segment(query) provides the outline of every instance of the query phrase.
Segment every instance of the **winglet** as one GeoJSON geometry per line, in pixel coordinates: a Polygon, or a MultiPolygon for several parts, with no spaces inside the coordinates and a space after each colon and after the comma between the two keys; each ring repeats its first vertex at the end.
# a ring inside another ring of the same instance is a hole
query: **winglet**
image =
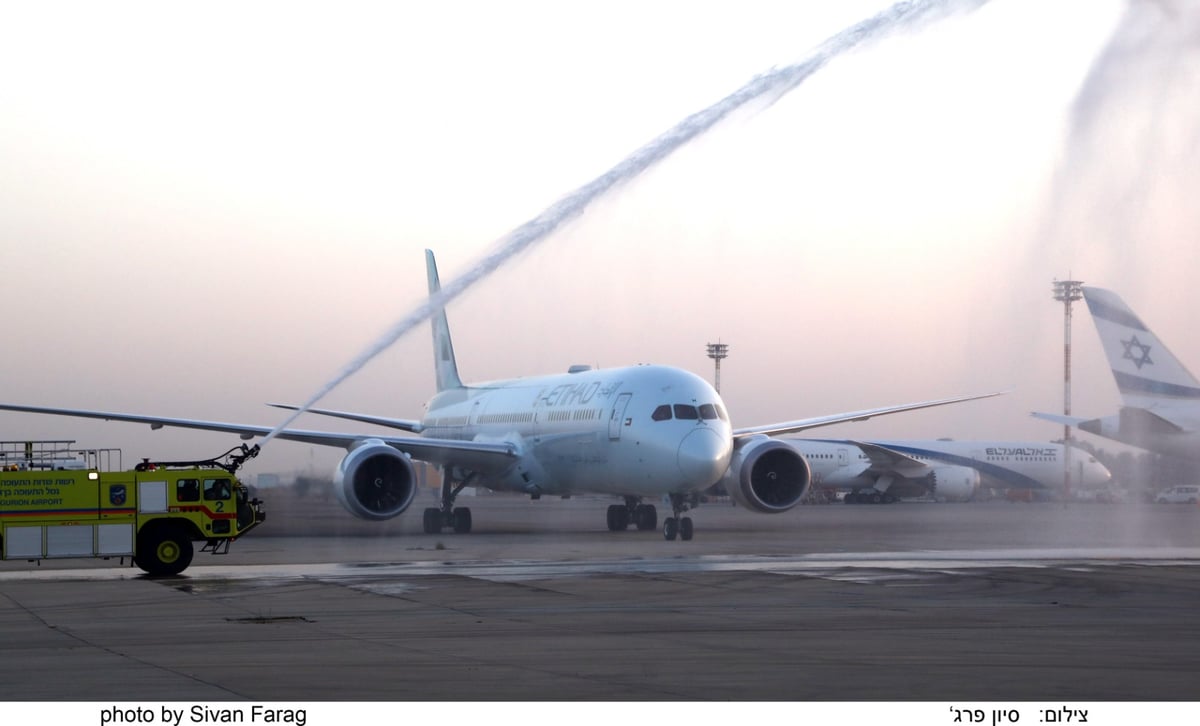
{"type": "MultiPolygon", "coordinates": [[[[449,389],[463,387],[457,367],[447,320],[443,306],[439,304],[431,318],[436,381],[436,388],[438,392],[449,389]]],[[[425,249],[429,292],[431,300],[441,291],[440,282],[433,251],[425,249]]]]}

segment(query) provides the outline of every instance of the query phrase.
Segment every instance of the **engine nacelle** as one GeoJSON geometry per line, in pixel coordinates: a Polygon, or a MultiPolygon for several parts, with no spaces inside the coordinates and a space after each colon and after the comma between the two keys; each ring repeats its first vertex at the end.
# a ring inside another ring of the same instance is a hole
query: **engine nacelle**
{"type": "Polygon", "coordinates": [[[975,468],[960,466],[943,466],[935,468],[929,475],[930,491],[936,500],[950,502],[963,502],[970,501],[978,490],[980,483],[980,474],[975,468]]]}
{"type": "Polygon", "coordinates": [[[413,500],[416,490],[415,472],[408,457],[394,448],[377,439],[368,439],[358,443],[339,464],[334,477],[335,494],[344,508],[356,517],[376,521],[390,519],[404,512],[413,500]]]}
{"type": "Polygon", "coordinates": [[[811,472],[807,461],[793,448],[784,442],[764,436],[757,436],[738,441],[728,470],[721,482],[725,489],[739,505],[760,513],[779,513],[789,510],[799,502],[808,489],[811,481],[811,472]]]}

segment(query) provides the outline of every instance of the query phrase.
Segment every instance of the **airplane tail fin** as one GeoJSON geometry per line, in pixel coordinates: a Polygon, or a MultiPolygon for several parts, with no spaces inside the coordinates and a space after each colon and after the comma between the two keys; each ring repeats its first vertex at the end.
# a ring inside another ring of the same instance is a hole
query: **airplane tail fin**
{"type": "Polygon", "coordinates": [[[1200,383],[1123,301],[1119,296],[1108,290],[1092,287],[1083,287],[1083,293],[1122,398],[1123,406],[1145,409],[1170,407],[1184,401],[1200,404],[1200,383]]]}
{"type": "MultiPolygon", "coordinates": [[[[439,306],[431,317],[436,381],[437,391],[463,387],[459,375],[444,306],[439,306]]],[[[425,249],[429,293],[431,297],[437,294],[441,289],[439,278],[433,251],[425,249]]]]}

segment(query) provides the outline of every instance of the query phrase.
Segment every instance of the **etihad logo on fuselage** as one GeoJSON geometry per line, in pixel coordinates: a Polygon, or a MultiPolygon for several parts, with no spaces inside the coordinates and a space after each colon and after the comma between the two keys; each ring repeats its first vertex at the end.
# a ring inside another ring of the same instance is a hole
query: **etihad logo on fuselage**
{"type": "Polygon", "coordinates": [[[607,395],[601,389],[603,384],[599,381],[574,384],[565,384],[541,390],[535,400],[535,405],[548,406],[571,406],[584,405],[590,402],[600,392],[603,398],[607,395]]]}
{"type": "Polygon", "coordinates": [[[988,447],[986,450],[986,456],[997,456],[1006,457],[1010,456],[1033,457],[1045,457],[1054,458],[1057,454],[1057,449],[1050,447],[1041,448],[1035,447],[988,447]]]}

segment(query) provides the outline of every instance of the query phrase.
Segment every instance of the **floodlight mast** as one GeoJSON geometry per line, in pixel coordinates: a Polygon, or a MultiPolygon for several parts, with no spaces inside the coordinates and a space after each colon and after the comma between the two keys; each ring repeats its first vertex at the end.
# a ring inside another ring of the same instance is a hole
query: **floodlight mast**
{"type": "Polygon", "coordinates": [[[715,361],[715,367],[714,388],[719,394],[720,390],[720,379],[721,361],[728,356],[728,344],[719,343],[711,343],[707,344],[707,356],[715,361]]]}
{"type": "MultiPolygon", "coordinates": [[[[1071,338],[1072,304],[1082,298],[1082,281],[1072,280],[1054,280],[1052,289],[1054,300],[1064,303],[1064,416],[1071,416],[1071,338]]],[[[1071,495],[1071,428],[1070,424],[1064,424],[1064,496],[1069,499],[1071,495]]]]}

